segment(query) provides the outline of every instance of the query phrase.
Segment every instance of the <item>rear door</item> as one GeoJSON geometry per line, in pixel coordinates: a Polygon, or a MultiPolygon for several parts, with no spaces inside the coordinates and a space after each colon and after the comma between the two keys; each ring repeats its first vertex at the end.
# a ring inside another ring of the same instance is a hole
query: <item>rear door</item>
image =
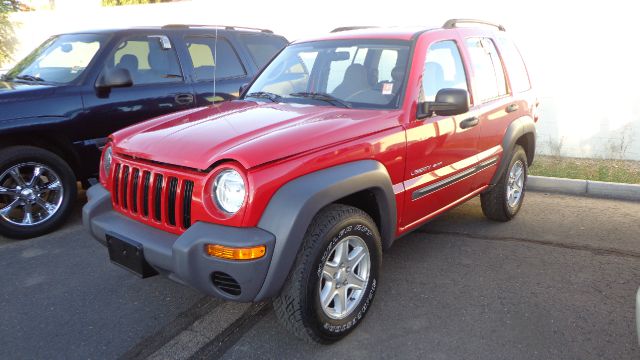
{"type": "Polygon", "coordinates": [[[253,62],[258,73],[276,54],[277,54],[285,47],[287,46],[288,42],[285,38],[269,34],[257,33],[242,33],[236,36],[236,37],[244,46],[249,54],[249,56],[253,62]]]}
{"type": "MultiPolygon", "coordinates": [[[[461,126],[461,122],[474,118],[478,114],[472,108],[471,112],[454,116],[441,116],[435,115],[419,120],[414,113],[407,129],[407,157],[405,179],[405,211],[403,217],[403,228],[409,228],[434,215],[468,195],[471,191],[475,166],[477,162],[477,142],[479,135],[479,126],[461,126]]],[[[469,81],[460,49],[463,45],[453,32],[437,36],[427,33],[429,40],[425,46],[427,52],[421,56],[417,50],[413,66],[422,68],[418,102],[433,101],[439,89],[450,88],[469,89],[469,81]]]]}
{"type": "Polygon", "coordinates": [[[123,68],[129,71],[133,80],[133,86],[125,88],[114,88],[107,91],[100,91],[93,89],[82,95],[86,110],[83,117],[86,121],[86,134],[92,133],[94,138],[105,137],[109,134],[123,128],[147,119],[173,112],[190,108],[194,105],[194,98],[191,86],[186,83],[178,59],[175,48],[169,38],[161,33],[151,33],[126,36],[121,39],[106,59],[102,66],[103,70],[110,68],[123,68]]]}
{"type": "MultiPolygon", "coordinates": [[[[464,38],[465,48],[467,52],[473,76],[474,97],[477,103],[476,108],[478,112],[480,121],[479,127],[480,131],[477,145],[478,149],[478,158],[480,162],[488,165],[476,178],[472,188],[477,189],[489,184],[498,164],[502,151],[502,141],[505,133],[511,122],[526,113],[527,104],[514,99],[512,86],[510,86],[502,59],[492,36],[483,36],[473,35],[464,38]]],[[[527,85],[520,84],[517,86],[529,86],[527,77],[526,81],[527,85]]],[[[502,156],[510,156],[510,154],[502,154],[502,156]]]]}
{"type": "Polygon", "coordinates": [[[215,35],[186,35],[184,39],[187,57],[186,64],[191,75],[197,106],[205,106],[217,102],[236,99],[239,94],[239,87],[250,81],[249,71],[242,62],[237,50],[227,38],[219,35],[216,39],[215,35]]]}

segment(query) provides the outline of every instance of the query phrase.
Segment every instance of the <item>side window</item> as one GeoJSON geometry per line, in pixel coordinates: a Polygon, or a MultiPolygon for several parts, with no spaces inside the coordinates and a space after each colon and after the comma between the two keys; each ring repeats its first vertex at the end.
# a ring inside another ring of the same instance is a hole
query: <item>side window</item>
{"type": "Polygon", "coordinates": [[[187,37],[186,42],[195,75],[197,81],[210,80],[214,80],[214,74],[217,79],[220,79],[245,76],[246,73],[235,51],[229,42],[225,39],[219,38],[216,45],[216,39],[212,37],[187,37]]]}
{"type": "Polygon", "coordinates": [[[487,38],[468,38],[466,43],[470,56],[470,60],[474,73],[474,83],[476,92],[475,97],[481,102],[485,102],[507,94],[507,87],[502,62],[498,54],[493,41],[487,38]]]}
{"type": "Polygon", "coordinates": [[[499,38],[497,41],[499,49],[507,69],[508,69],[509,78],[513,92],[516,93],[529,90],[531,86],[526,66],[517,47],[514,42],[506,38],[499,38]]]}
{"type": "Polygon", "coordinates": [[[163,38],[156,36],[136,36],[125,40],[118,46],[113,59],[113,66],[116,68],[123,68],[128,70],[132,77],[134,85],[160,83],[181,82],[183,79],[176,52],[174,48],[163,48],[161,41],[168,41],[168,38],[163,38]]]}
{"type": "Polygon", "coordinates": [[[451,40],[438,42],[433,44],[428,48],[423,71],[422,84],[420,95],[420,101],[434,101],[438,91],[444,88],[454,88],[468,90],[466,76],[463,63],[456,42],[451,40]]]}
{"type": "Polygon", "coordinates": [[[272,57],[288,44],[284,38],[273,36],[269,36],[248,34],[246,35],[241,35],[241,37],[258,68],[264,67],[272,58],[272,57]]]}
{"type": "Polygon", "coordinates": [[[394,81],[393,77],[392,72],[397,63],[398,57],[398,50],[384,49],[381,53],[378,65],[378,81],[390,82],[394,81]]]}

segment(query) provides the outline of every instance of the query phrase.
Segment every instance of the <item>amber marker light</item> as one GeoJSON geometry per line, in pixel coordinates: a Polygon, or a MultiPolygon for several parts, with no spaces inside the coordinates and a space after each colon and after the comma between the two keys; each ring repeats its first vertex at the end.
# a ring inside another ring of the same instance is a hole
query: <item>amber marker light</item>
{"type": "Polygon", "coordinates": [[[240,248],[236,247],[229,247],[221,245],[211,244],[207,244],[205,247],[205,253],[211,256],[229,260],[251,260],[260,258],[264,256],[266,252],[266,246],[262,245],[251,247],[244,247],[240,248]]]}

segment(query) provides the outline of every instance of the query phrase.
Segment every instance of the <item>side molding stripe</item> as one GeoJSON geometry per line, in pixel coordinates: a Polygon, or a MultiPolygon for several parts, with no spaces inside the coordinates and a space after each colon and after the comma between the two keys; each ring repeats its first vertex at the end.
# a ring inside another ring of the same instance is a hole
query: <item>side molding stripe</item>
{"type": "Polygon", "coordinates": [[[498,161],[498,157],[496,156],[462,172],[453,175],[445,179],[417,190],[412,193],[412,200],[414,201],[448,186],[454,183],[469,177],[491,166],[495,165],[498,161]]]}

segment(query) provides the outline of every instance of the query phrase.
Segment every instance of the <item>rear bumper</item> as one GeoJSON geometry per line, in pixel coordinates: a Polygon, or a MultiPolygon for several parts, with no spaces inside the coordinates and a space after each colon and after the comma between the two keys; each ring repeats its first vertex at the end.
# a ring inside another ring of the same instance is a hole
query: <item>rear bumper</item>
{"type": "Polygon", "coordinates": [[[274,235],[259,228],[237,228],[202,222],[197,222],[181,235],[172,234],[133,220],[115,211],[112,207],[110,194],[100,183],[91,187],[87,192],[88,202],[83,208],[83,225],[97,241],[106,246],[106,234],[125,240],[133,241],[142,245],[145,259],[161,273],[178,282],[188,285],[205,293],[222,299],[247,302],[256,300],[256,296],[262,288],[271,260],[275,243],[274,235]],[[268,251],[261,259],[248,261],[230,261],[209,256],[204,253],[205,244],[216,244],[235,247],[266,245],[268,251]],[[220,289],[213,284],[212,277],[214,272],[222,272],[231,276],[239,284],[241,291],[240,295],[232,295],[220,289]]]}

